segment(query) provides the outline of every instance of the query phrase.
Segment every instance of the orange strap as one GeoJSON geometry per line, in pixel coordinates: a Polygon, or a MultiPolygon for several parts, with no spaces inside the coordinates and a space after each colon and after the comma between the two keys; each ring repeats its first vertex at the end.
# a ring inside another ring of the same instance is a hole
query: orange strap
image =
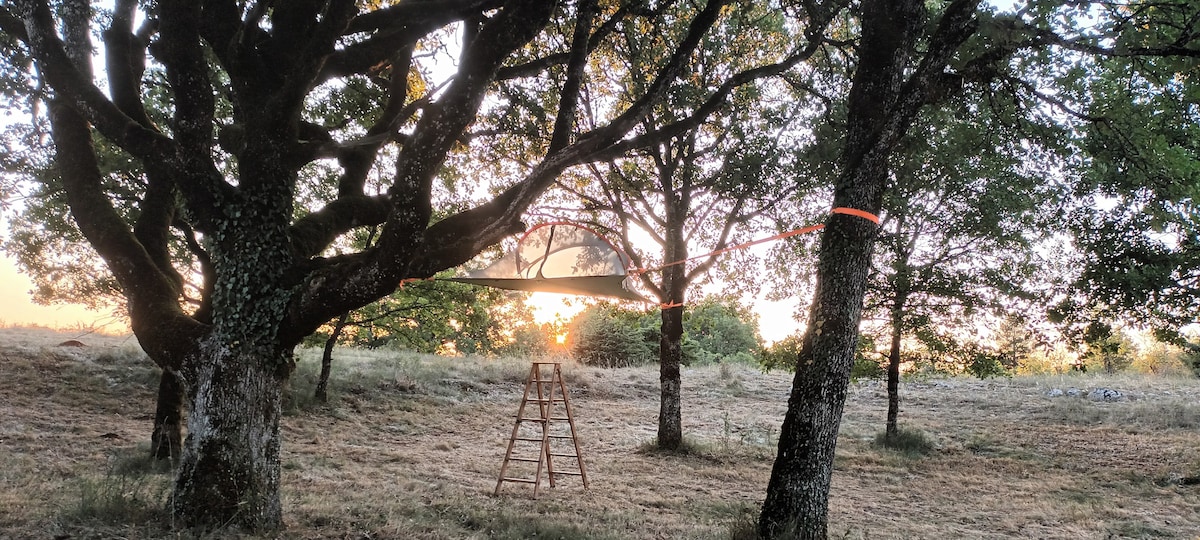
{"type": "Polygon", "coordinates": [[[401,280],[396,289],[403,289],[406,284],[411,283],[423,281],[432,281],[436,279],[432,277],[427,278],[405,278],[401,280]]]}
{"type": "Polygon", "coordinates": [[[880,224],[880,219],[877,215],[861,210],[845,207],[836,207],[831,210],[831,213],[849,215],[855,216],[866,219],[876,224],[880,224]]]}

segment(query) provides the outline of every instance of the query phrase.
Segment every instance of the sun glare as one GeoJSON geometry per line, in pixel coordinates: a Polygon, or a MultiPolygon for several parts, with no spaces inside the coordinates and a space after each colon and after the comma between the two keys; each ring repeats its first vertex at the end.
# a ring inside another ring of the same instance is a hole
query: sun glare
{"type": "MultiPolygon", "coordinates": [[[[539,324],[552,323],[566,324],[576,315],[588,307],[590,301],[575,295],[541,292],[533,292],[525,304],[532,309],[534,322],[539,324]]],[[[565,335],[556,337],[561,344],[565,339],[565,335]]]]}

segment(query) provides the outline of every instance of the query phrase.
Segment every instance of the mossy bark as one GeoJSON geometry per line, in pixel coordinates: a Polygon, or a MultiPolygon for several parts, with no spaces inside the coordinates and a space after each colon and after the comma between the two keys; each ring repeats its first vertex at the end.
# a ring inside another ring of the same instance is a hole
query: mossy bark
{"type": "Polygon", "coordinates": [[[201,347],[196,383],[189,390],[188,433],[171,501],[173,513],[184,527],[230,526],[259,532],[277,530],[282,526],[279,490],[280,470],[280,425],[282,390],[287,374],[287,353],[230,342],[214,334],[201,347]]]}

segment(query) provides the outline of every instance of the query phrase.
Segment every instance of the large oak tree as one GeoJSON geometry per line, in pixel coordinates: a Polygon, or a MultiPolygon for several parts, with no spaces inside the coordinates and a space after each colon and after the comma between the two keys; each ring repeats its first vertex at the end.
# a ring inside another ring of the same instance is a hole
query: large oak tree
{"type": "Polygon", "coordinates": [[[653,15],[663,4],[521,0],[362,2],[352,0],[236,1],[118,0],[112,13],[100,18],[84,0],[25,0],[0,3],[0,29],[17,54],[8,63],[30,58],[39,82],[25,86],[33,104],[45,96],[55,155],[55,174],[78,228],[107,265],[125,297],[133,331],[148,354],[181,390],[188,407],[187,433],[171,501],[180,525],[209,527],[230,524],[260,530],[280,527],[279,472],[281,390],[292,368],[292,347],[326,321],[387,295],[405,281],[459,265],[522,227],[521,214],[569,166],[618,155],[634,145],[627,137],[677,79],[727,2],[712,1],[691,12],[685,31],[664,50],[647,85],[615,102],[584,130],[575,120],[581,85],[616,23],[653,15]],[[553,90],[557,97],[551,122],[534,125],[535,151],[498,182],[492,198],[438,220],[433,205],[435,185],[461,181],[445,171],[452,160],[467,161],[487,139],[487,130],[471,131],[482,108],[510,106],[495,89],[519,81],[553,90]],[[111,191],[98,161],[98,139],[135,161],[143,174],[134,191],[111,191]],[[349,102],[365,88],[379,96],[350,113],[370,118],[364,130],[348,129],[311,110],[349,102]],[[372,226],[380,231],[371,248],[336,256],[327,248],[355,229],[372,226]],[[443,85],[421,59],[458,42],[456,70],[443,85]],[[93,34],[103,35],[104,78],[92,73],[93,34]],[[323,189],[313,188],[308,170],[318,164],[335,167],[323,189]],[[368,174],[385,168],[385,192],[366,190],[368,174]],[[171,256],[173,246],[186,245],[190,260],[180,266],[171,256]],[[196,284],[194,305],[185,301],[186,282],[196,284]],[[150,103],[165,104],[167,115],[152,115],[150,103]],[[134,212],[117,211],[132,196],[134,212]]]}

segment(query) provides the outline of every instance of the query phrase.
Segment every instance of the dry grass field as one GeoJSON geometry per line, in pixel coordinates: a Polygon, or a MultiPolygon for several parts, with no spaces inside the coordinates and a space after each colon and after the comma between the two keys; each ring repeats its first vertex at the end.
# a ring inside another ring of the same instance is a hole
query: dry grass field
{"type": "MultiPolygon", "coordinates": [[[[528,362],[428,357],[347,349],[337,353],[328,405],[310,400],[318,353],[304,351],[284,422],[283,481],[286,528],[280,538],[601,538],[737,538],[754,514],[764,492],[790,382],[788,373],[764,374],[750,366],[714,366],[684,370],[684,427],[695,449],[688,455],[664,455],[649,450],[657,415],[657,372],[652,368],[604,370],[565,365],[591,486],[586,490],[572,477],[532,498],[530,486],[506,483],[499,498],[492,495],[528,362]]],[[[1078,376],[1047,378],[917,380],[903,384],[902,424],[933,442],[928,452],[900,452],[876,446],[886,402],[878,382],[857,382],[851,390],[841,434],[831,504],[831,534],[838,538],[1200,538],[1200,380],[1078,376]],[[1051,388],[1090,390],[1100,386],[1121,390],[1127,399],[1109,403],[1068,396],[1048,397],[1051,388]]],[[[0,538],[150,538],[195,536],[171,530],[160,511],[169,492],[170,473],[145,461],[157,377],[131,339],[2,328],[0,346],[0,538]],[[79,339],[86,347],[55,346],[66,339],[79,339]]],[[[237,537],[220,531],[204,538],[237,537]]]]}

